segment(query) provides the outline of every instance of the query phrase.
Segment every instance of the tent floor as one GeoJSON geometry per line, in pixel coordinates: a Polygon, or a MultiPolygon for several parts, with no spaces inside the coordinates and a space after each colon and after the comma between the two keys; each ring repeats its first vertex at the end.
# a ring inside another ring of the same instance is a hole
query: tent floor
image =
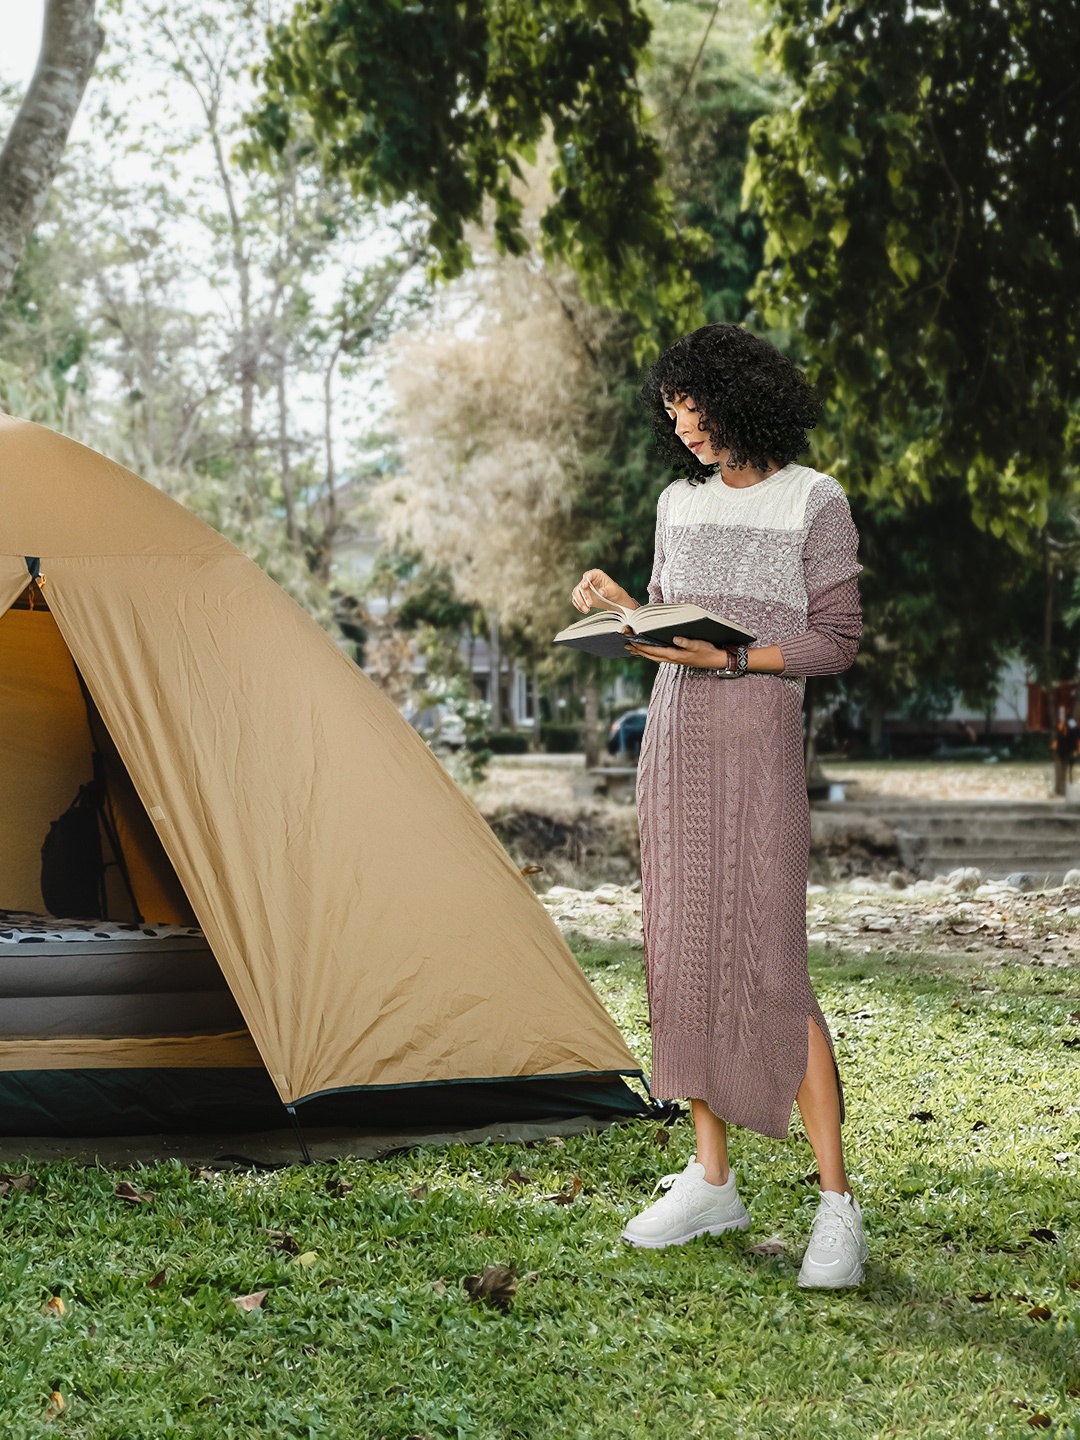
{"type": "MultiPolygon", "coordinates": [[[[296,1132],[290,1128],[257,1132],[70,1137],[0,1137],[0,1169],[12,1171],[29,1162],[67,1161],[116,1167],[174,1161],[184,1164],[227,1169],[298,1164],[301,1158],[296,1132]]],[[[416,1146],[444,1146],[452,1144],[519,1143],[604,1130],[623,1121],[583,1116],[513,1123],[503,1122],[467,1129],[375,1131],[366,1132],[330,1127],[303,1127],[303,1136],[313,1160],[326,1162],[347,1158],[374,1160],[416,1146]]]]}

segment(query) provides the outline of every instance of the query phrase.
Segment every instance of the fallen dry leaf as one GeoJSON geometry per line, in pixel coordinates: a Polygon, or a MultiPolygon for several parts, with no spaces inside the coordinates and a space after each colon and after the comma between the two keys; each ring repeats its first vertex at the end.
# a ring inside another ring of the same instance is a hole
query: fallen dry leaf
{"type": "Polygon", "coordinates": [[[778,1237],[772,1237],[749,1248],[749,1253],[764,1256],[772,1256],[784,1253],[786,1249],[786,1243],[778,1237]]]}
{"type": "Polygon", "coordinates": [[[13,1191],[17,1193],[30,1194],[36,1190],[38,1182],[34,1176],[28,1173],[20,1174],[15,1174],[8,1172],[0,1172],[0,1197],[4,1197],[13,1191]]]}
{"type": "Polygon", "coordinates": [[[445,1278],[440,1275],[432,1284],[432,1288],[434,1293],[441,1296],[446,1293],[447,1289],[445,1278]]]}
{"type": "Polygon", "coordinates": [[[270,1248],[278,1250],[290,1255],[297,1255],[301,1252],[299,1245],[293,1237],[283,1230],[267,1230],[266,1233],[270,1242],[270,1248]]]}
{"type": "Polygon", "coordinates": [[[583,1189],[583,1183],[580,1175],[575,1175],[568,1190],[544,1197],[547,1201],[564,1206],[572,1204],[583,1189]]]}
{"type": "Polygon", "coordinates": [[[189,1168],[189,1174],[192,1179],[199,1181],[208,1181],[216,1178],[218,1172],[206,1167],[202,1167],[194,1166],[189,1168]]]}
{"type": "Polygon", "coordinates": [[[671,1138],[671,1132],[665,1127],[661,1126],[654,1132],[654,1144],[659,1148],[665,1148],[668,1144],[671,1138]]]}
{"type": "Polygon", "coordinates": [[[924,1124],[932,1122],[935,1118],[933,1112],[929,1110],[921,1110],[909,1113],[908,1119],[924,1124]]]}
{"type": "Polygon", "coordinates": [[[115,1197],[131,1205],[148,1204],[152,1202],[154,1198],[153,1192],[140,1192],[127,1181],[122,1181],[117,1186],[114,1192],[115,1197]]]}
{"type": "Polygon", "coordinates": [[[1049,1415],[1040,1412],[1032,1415],[1027,1419],[1027,1424],[1034,1428],[1050,1428],[1053,1423],[1052,1419],[1049,1415]]]}
{"type": "Polygon", "coordinates": [[[305,1268],[310,1268],[315,1265],[319,1257],[318,1252],[312,1251],[307,1251],[296,1256],[296,1263],[305,1268]]]}
{"type": "Polygon", "coordinates": [[[239,1309],[248,1312],[261,1308],[268,1294],[268,1290],[263,1290],[239,1297],[233,1297],[231,1302],[239,1309]]]}
{"type": "Polygon", "coordinates": [[[147,1283],[148,1288],[154,1289],[159,1288],[164,1284],[167,1278],[167,1271],[163,1268],[156,1273],[147,1283]]]}
{"type": "Polygon", "coordinates": [[[428,1184],[421,1184],[406,1191],[408,1198],[415,1201],[421,1200],[427,1197],[430,1192],[428,1184]]]}
{"type": "Polygon", "coordinates": [[[334,1198],[340,1198],[353,1190],[353,1186],[351,1182],[337,1177],[333,1177],[326,1181],[324,1189],[334,1198]]]}
{"type": "Polygon", "coordinates": [[[1028,1317],[1036,1321],[1045,1321],[1052,1318],[1052,1311],[1046,1306],[1037,1305],[1028,1311],[1028,1317]]]}
{"type": "Polygon", "coordinates": [[[1030,1236],[1036,1240],[1047,1243],[1056,1242],[1058,1238],[1057,1233],[1049,1228],[1039,1227],[1029,1231],[1030,1236]]]}
{"type": "Polygon", "coordinates": [[[544,867],[538,864],[527,864],[519,867],[520,873],[524,876],[539,874],[544,872],[544,867]]]}
{"type": "Polygon", "coordinates": [[[46,1408],[45,1415],[47,1420],[52,1420],[58,1417],[65,1409],[65,1401],[63,1395],[57,1390],[52,1390],[46,1403],[46,1408]]]}
{"type": "Polygon", "coordinates": [[[45,1314],[50,1317],[55,1318],[62,1318],[66,1313],[66,1307],[62,1297],[53,1295],[49,1298],[45,1307],[45,1314]]]}
{"type": "Polygon", "coordinates": [[[519,1169],[512,1169],[504,1178],[503,1182],[504,1187],[517,1186],[524,1186],[531,1183],[531,1177],[519,1169]]]}
{"type": "Polygon", "coordinates": [[[968,1295],[970,1301],[977,1304],[988,1303],[993,1302],[994,1296],[991,1292],[975,1292],[968,1295]]]}
{"type": "Polygon", "coordinates": [[[486,1265],[479,1276],[468,1276],[462,1282],[470,1300],[475,1303],[484,1303],[505,1313],[509,1312],[518,1284],[516,1273],[513,1268],[500,1265],[486,1265]]]}

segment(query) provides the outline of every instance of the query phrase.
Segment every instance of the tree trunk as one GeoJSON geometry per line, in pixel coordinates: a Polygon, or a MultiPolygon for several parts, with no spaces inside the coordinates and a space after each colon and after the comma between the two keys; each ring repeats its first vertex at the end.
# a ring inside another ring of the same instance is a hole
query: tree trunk
{"type": "Polygon", "coordinates": [[[506,709],[507,727],[510,732],[517,732],[516,700],[517,696],[517,663],[515,657],[511,655],[508,659],[507,694],[507,705],[506,709]]]}
{"type": "Polygon", "coordinates": [[[333,374],[339,350],[335,349],[332,359],[324,374],[324,400],[325,502],[325,519],[324,532],[320,542],[319,578],[325,583],[329,582],[333,550],[338,522],[336,484],[336,470],[333,443],[333,374]]]}
{"type": "Polygon", "coordinates": [[[536,657],[534,653],[532,660],[530,675],[532,701],[533,723],[530,741],[530,749],[537,753],[541,748],[540,688],[538,667],[536,657]]]}
{"type": "Polygon", "coordinates": [[[869,740],[871,752],[875,757],[880,757],[884,754],[885,746],[884,742],[885,736],[884,726],[886,709],[884,700],[876,698],[870,703],[870,727],[869,740]]]}
{"type": "Polygon", "coordinates": [[[819,717],[817,700],[818,690],[811,675],[806,682],[806,741],[804,749],[804,767],[806,775],[806,790],[811,791],[818,791],[827,783],[818,760],[818,729],[819,717]]]}
{"type": "Polygon", "coordinates": [[[1066,767],[1057,752],[1055,742],[1057,737],[1058,721],[1055,704],[1053,663],[1054,580],[1049,531],[1045,526],[1042,534],[1045,590],[1043,648],[1043,681],[1045,689],[1048,720],[1053,757],[1054,779],[1054,795],[1064,796],[1066,792],[1066,767]]]}
{"type": "Polygon", "coordinates": [[[95,0],[47,0],[40,56],[32,80],[0,152],[0,302],[6,295],[26,244],[40,216],[63,156],[70,129],[105,38],[95,18],[95,0]]]}
{"type": "Polygon", "coordinates": [[[597,766],[600,762],[600,687],[595,672],[589,676],[585,686],[584,749],[585,753],[585,765],[587,769],[597,766]]]}
{"type": "Polygon", "coordinates": [[[302,551],[295,510],[295,498],[291,462],[291,450],[288,429],[288,415],[286,381],[286,362],[284,352],[279,358],[276,382],[277,395],[279,460],[287,537],[295,554],[300,555],[302,551]]]}
{"type": "Polygon", "coordinates": [[[493,609],[489,613],[489,676],[488,701],[491,706],[491,725],[494,732],[501,732],[503,714],[502,705],[500,623],[497,611],[493,609]]]}

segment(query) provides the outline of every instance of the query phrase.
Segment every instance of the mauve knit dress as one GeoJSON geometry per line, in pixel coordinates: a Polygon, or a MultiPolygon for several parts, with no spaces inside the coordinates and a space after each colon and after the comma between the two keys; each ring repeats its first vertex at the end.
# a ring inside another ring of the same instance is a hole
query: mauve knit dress
{"type": "Polygon", "coordinates": [[[653,1045],[652,1091],[659,1099],[702,1098],[723,1119],[776,1138],[787,1136],[793,1102],[806,1070],[809,1017],[833,1043],[807,974],[806,899],[810,815],[804,773],[802,710],[804,676],[843,672],[855,658],[861,631],[856,532],[844,492],[835,479],[798,464],[745,488],[729,487],[717,473],[699,484],[678,480],[660,496],[650,600],[695,603],[745,625],[761,646],[780,645],[785,674],[725,678],[712,671],[662,663],[650,701],[638,775],[646,965],[653,1045]]]}

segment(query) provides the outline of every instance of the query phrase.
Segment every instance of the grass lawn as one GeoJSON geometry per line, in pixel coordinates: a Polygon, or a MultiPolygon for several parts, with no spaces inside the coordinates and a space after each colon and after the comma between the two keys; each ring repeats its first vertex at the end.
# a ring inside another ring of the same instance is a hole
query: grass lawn
{"type": "MultiPolygon", "coordinates": [[[[803,1178],[813,1162],[797,1126],[786,1144],[738,1132],[734,1163],[754,1220],[751,1231],[664,1252],[634,1252],[617,1234],[663,1172],[683,1166],[693,1146],[687,1119],[666,1134],[647,1122],[562,1142],[417,1151],[380,1162],[198,1178],[175,1164],[126,1173],[37,1165],[38,1190],[2,1198],[0,1437],[67,1436],[109,1440],[253,1437],[461,1440],[707,1436],[831,1440],[859,1437],[1080,1436],[1080,1050],[1062,1043],[1079,1033],[1080,979],[1072,970],[1011,967],[976,973],[956,962],[816,956],[812,962],[823,1005],[835,1029],[847,1089],[851,1159],[869,1230],[872,1263],[858,1293],[800,1293],[794,1282],[816,1195],[803,1178]],[[516,1266],[520,1285],[508,1313],[470,1302],[461,1281],[490,1263],[516,1266]],[[123,1179],[155,1196],[149,1204],[126,1204],[113,1193],[123,1179]],[[242,1312],[231,1298],[267,1290],[263,1308],[242,1312]],[[785,1248],[772,1255],[751,1248],[775,1237],[785,1248]]],[[[639,948],[581,942],[578,955],[637,1047],[646,1034],[639,948]]]]}

